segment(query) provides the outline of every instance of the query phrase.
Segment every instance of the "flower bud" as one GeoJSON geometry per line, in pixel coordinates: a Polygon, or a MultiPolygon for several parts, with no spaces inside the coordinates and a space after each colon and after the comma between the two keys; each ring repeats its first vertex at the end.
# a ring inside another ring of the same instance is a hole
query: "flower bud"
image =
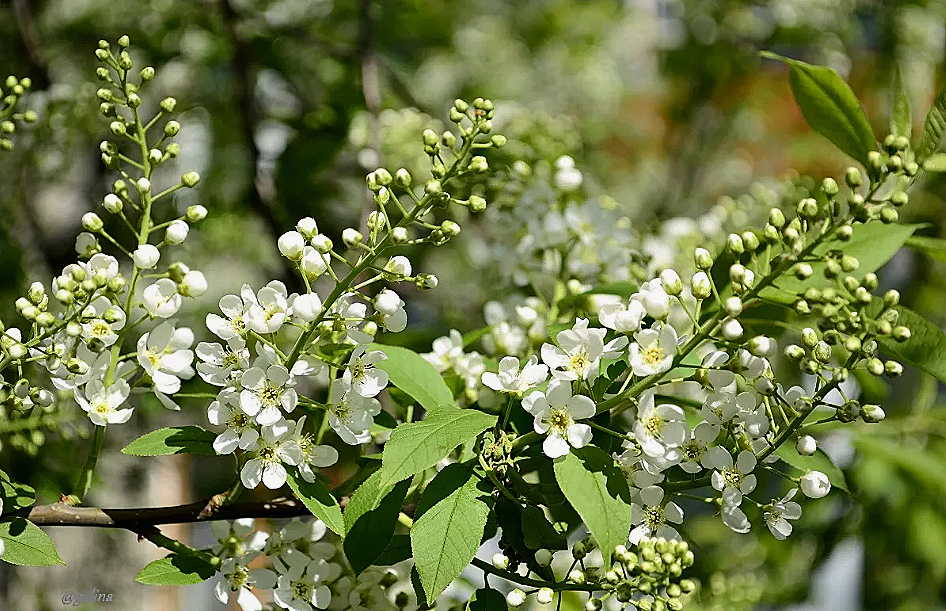
{"type": "Polygon", "coordinates": [[[188,222],[193,223],[199,222],[206,218],[207,214],[207,210],[203,205],[195,205],[189,206],[186,211],[186,218],[188,222]]]}
{"type": "Polygon", "coordinates": [[[477,195],[471,195],[466,203],[472,212],[481,212],[486,209],[487,203],[485,199],[477,195]]]}
{"type": "Polygon", "coordinates": [[[854,188],[861,186],[863,183],[863,179],[860,170],[857,168],[852,166],[846,170],[845,179],[846,182],[849,187],[854,188]]]}
{"type": "Polygon", "coordinates": [[[884,306],[887,308],[892,308],[898,304],[900,299],[900,295],[898,291],[894,289],[890,289],[884,294],[883,299],[884,306]]]}
{"type": "Polygon", "coordinates": [[[164,128],[164,132],[167,137],[173,137],[177,135],[180,131],[181,127],[180,123],[172,120],[167,122],[164,128]]]}
{"type": "Polygon", "coordinates": [[[793,344],[791,344],[785,348],[784,353],[786,357],[791,360],[798,361],[805,357],[806,352],[803,347],[793,344]]]}
{"type": "Polygon", "coordinates": [[[774,339],[764,336],[758,336],[751,338],[748,344],[748,350],[752,355],[760,357],[769,357],[774,354],[777,344],[774,339]]]}
{"type": "Polygon", "coordinates": [[[333,244],[332,240],[323,234],[318,234],[311,239],[310,243],[319,253],[326,254],[332,251],[333,247],[333,244]]]}
{"type": "Polygon", "coordinates": [[[722,323],[722,333],[724,338],[731,341],[739,339],[743,333],[742,325],[735,319],[729,318],[722,323]]]}
{"type": "Polygon", "coordinates": [[[517,608],[522,605],[525,601],[526,595],[524,591],[518,588],[516,588],[509,592],[506,596],[506,602],[510,607],[517,608]]]}
{"type": "Polygon", "coordinates": [[[170,223],[165,232],[165,241],[171,244],[180,244],[185,241],[189,233],[189,226],[184,220],[175,220],[170,223]]]}
{"type": "Polygon", "coordinates": [[[801,435],[796,442],[796,449],[799,454],[803,456],[812,456],[817,450],[817,442],[815,438],[809,435],[801,435]]]}
{"type": "Polygon", "coordinates": [[[419,289],[424,290],[436,288],[439,283],[439,279],[434,274],[420,273],[415,278],[415,284],[419,289]]]}
{"type": "Polygon", "coordinates": [[[727,249],[732,253],[737,256],[745,252],[745,247],[742,238],[738,235],[733,233],[728,235],[726,245],[727,249]]]}
{"type": "Polygon", "coordinates": [[[183,278],[178,285],[178,292],[184,296],[199,297],[206,293],[208,287],[208,283],[203,273],[198,270],[190,270],[184,274],[183,278]]]}
{"type": "Polygon", "coordinates": [[[103,222],[99,216],[93,212],[88,212],[82,216],[82,225],[84,229],[90,232],[95,233],[101,232],[104,226],[103,222]]]}
{"type": "Polygon", "coordinates": [[[440,181],[435,179],[431,179],[425,183],[425,193],[430,194],[439,194],[443,192],[442,185],[440,181]]]}
{"type": "Polygon", "coordinates": [[[439,138],[437,134],[434,130],[428,128],[423,131],[422,136],[423,142],[426,146],[431,147],[435,146],[439,144],[439,138]]]}
{"type": "Polygon", "coordinates": [[[352,248],[361,243],[364,238],[363,234],[354,228],[345,228],[342,233],[342,238],[343,242],[347,247],[352,248]]]}
{"type": "Polygon", "coordinates": [[[884,373],[889,377],[897,377],[903,374],[903,368],[901,364],[896,361],[889,360],[884,363],[884,373]]]}
{"type": "Polygon", "coordinates": [[[768,219],[768,223],[775,227],[775,228],[780,229],[785,225],[786,220],[783,212],[778,208],[771,208],[769,214],[768,219]]]}
{"type": "Polygon", "coordinates": [[[507,141],[506,137],[500,134],[497,134],[492,136],[490,141],[493,147],[497,149],[502,148],[506,145],[507,141]]]}
{"type": "Polygon", "coordinates": [[[819,210],[818,204],[816,200],[812,198],[805,198],[800,200],[797,206],[797,212],[800,217],[811,219],[817,217],[819,210]]]}
{"type": "Polygon", "coordinates": [[[160,102],[160,107],[164,112],[171,113],[174,111],[177,102],[175,98],[171,97],[167,97],[160,102]]]}
{"type": "Polygon", "coordinates": [[[306,247],[303,249],[302,262],[302,269],[307,276],[314,278],[319,276],[327,271],[330,261],[329,255],[320,252],[316,249],[312,247],[306,247]]]}
{"type": "Polygon", "coordinates": [[[794,275],[800,280],[805,280],[811,277],[813,273],[813,269],[811,265],[804,262],[799,262],[794,267],[794,275]]]}
{"type": "Polygon", "coordinates": [[[384,268],[385,274],[385,279],[390,280],[397,280],[402,279],[411,275],[412,270],[411,261],[406,257],[401,255],[397,255],[390,258],[384,268]]]}
{"type": "Polygon", "coordinates": [[[672,269],[666,269],[659,274],[659,277],[664,291],[669,295],[674,296],[682,294],[683,287],[682,282],[678,274],[672,269]]]}
{"type": "Polygon", "coordinates": [[[117,195],[110,193],[103,198],[103,206],[109,213],[116,214],[120,213],[123,208],[123,202],[117,195]]]}
{"type": "Polygon", "coordinates": [[[897,222],[899,218],[898,212],[894,208],[890,207],[885,207],[880,210],[880,218],[883,223],[888,224],[892,224],[897,222]]]}
{"type": "Polygon", "coordinates": [[[192,188],[196,186],[200,180],[200,175],[196,172],[192,171],[186,173],[182,175],[181,180],[181,184],[188,188],[192,188]]]}
{"type": "Polygon", "coordinates": [[[692,276],[691,283],[691,291],[694,297],[698,299],[706,299],[711,295],[712,289],[709,277],[704,271],[699,271],[692,276]]]}
{"type": "Polygon", "coordinates": [[[395,243],[399,244],[403,244],[409,241],[407,230],[405,227],[394,227],[392,230],[392,239],[395,243]]]}
{"type": "Polygon", "coordinates": [[[802,345],[809,349],[814,347],[818,342],[818,336],[815,330],[811,328],[804,328],[801,333],[801,337],[802,345]]]}
{"type": "Polygon", "coordinates": [[[909,198],[906,192],[898,190],[893,192],[890,197],[890,202],[895,206],[900,207],[907,204],[909,200],[909,198]]]}
{"type": "Polygon", "coordinates": [[[839,187],[837,183],[834,179],[835,178],[827,177],[822,180],[822,190],[828,197],[832,197],[836,195],[839,191],[839,187]]]}
{"type": "Polygon", "coordinates": [[[450,237],[454,237],[460,233],[461,229],[459,225],[453,221],[449,220],[444,220],[441,225],[441,230],[445,236],[450,237]]]}
{"type": "Polygon", "coordinates": [[[730,317],[735,317],[742,313],[743,309],[743,305],[741,299],[738,297],[734,296],[725,299],[723,303],[723,308],[730,317]]]}
{"type": "Polygon", "coordinates": [[[305,240],[302,234],[296,231],[290,231],[281,235],[277,242],[278,248],[281,254],[290,260],[297,261],[301,259],[305,245],[305,240]]]}
{"type": "Polygon", "coordinates": [[[127,96],[127,105],[131,108],[137,108],[141,105],[142,101],[140,97],[137,93],[132,93],[127,96]]]}
{"type": "Polygon", "coordinates": [[[304,217],[297,222],[296,229],[306,240],[310,240],[313,237],[318,234],[317,223],[312,217],[304,217]]]}
{"type": "Polygon", "coordinates": [[[485,172],[489,170],[488,163],[485,157],[481,156],[473,156],[469,163],[469,167],[470,171],[478,173],[485,172]]]}
{"type": "Polygon", "coordinates": [[[830,361],[832,354],[832,349],[825,341],[818,341],[812,351],[814,357],[819,361],[826,364],[830,361]]]}
{"type": "Polygon", "coordinates": [[[831,489],[831,484],[826,475],[819,471],[811,471],[801,477],[800,486],[804,494],[810,498],[815,499],[821,498],[827,495],[831,489]]]}
{"type": "Polygon", "coordinates": [[[729,271],[730,279],[733,283],[742,284],[745,280],[747,271],[745,267],[738,263],[734,263],[736,264],[731,265],[729,271]]]}
{"type": "Polygon", "coordinates": [[[745,231],[741,236],[743,243],[745,247],[749,252],[753,252],[759,248],[760,242],[758,238],[754,232],[750,231],[745,231]]]}
{"type": "Polygon", "coordinates": [[[509,568],[510,562],[509,558],[505,554],[498,552],[492,556],[491,562],[493,566],[497,569],[501,570],[505,570],[509,568]]]}
{"type": "Polygon", "coordinates": [[[879,423],[885,419],[885,411],[878,405],[869,404],[863,406],[861,410],[861,418],[866,423],[879,423]]]}
{"type": "Polygon", "coordinates": [[[547,604],[552,602],[553,596],[553,589],[546,587],[542,587],[544,588],[540,588],[536,594],[536,601],[540,604],[547,604]]]}
{"type": "Polygon", "coordinates": [[[705,271],[711,269],[713,263],[713,259],[709,251],[704,248],[696,248],[694,252],[694,262],[697,268],[705,271]]]}
{"type": "Polygon", "coordinates": [[[320,297],[315,293],[306,293],[296,297],[292,304],[292,312],[295,317],[304,322],[310,322],[314,320],[321,314],[322,304],[320,297]]]}
{"type": "Polygon", "coordinates": [[[140,269],[151,269],[156,266],[160,258],[160,251],[156,246],[149,244],[145,244],[138,247],[133,253],[133,259],[136,267],[140,269]]]}
{"type": "Polygon", "coordinates": [[[403,302],[395,292],[389,289],[384,289],[375,297],[374,306],[377,311],[386,316],[392,315],[402,307],[403,302]]]}
{"type": "Polygon", "coordinates": [[[908,341],[911,337],[911,332],[909,328],[905,326],[898,326],[893,329],[892,336],[897,342],[903,342],[908,341]]]}
{"type": "Polygon", "coordinates": [[[601,599],[595,598],[590,598],[584,605],[583,611],[599,611],[603,608],[603,604],[601,599]]]}
{"type": "Polygon", "coordinates": [[[401,168],[396,171],[394,176],[394,180],[395,184],[403,188],[409,188],[412,182],[412,177],[408,170],[401,168]]]}

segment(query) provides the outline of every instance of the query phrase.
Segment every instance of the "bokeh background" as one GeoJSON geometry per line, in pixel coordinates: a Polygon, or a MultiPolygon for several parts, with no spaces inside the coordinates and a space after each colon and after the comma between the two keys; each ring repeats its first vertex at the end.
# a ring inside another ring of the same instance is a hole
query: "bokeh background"
{"type": "MultiPolygon", "coordinates": [[[[762,48],[833,67],[850,81],[881,139],[888,131],[893,73],[900,65],[917,125],[945,81],[946,5],[942,0],[516,0],[143,0],[135,2],[92,0],[6,0],[0,4],[0,72],[30,77],[35,85],[25,104],[40,113],[39,123],[16,134],[17,149],[0,157],[0,318],[14,320],[13,302],[33,279],[47,280],[73,260],[80,215],[97,206],[113,178],[99,161],[98,146],[108,127],[97,111],[94,50],[98,40],[130,35],[137,65],[157,68],[150,106],[168,94],[179,99],[182,152],[173,171],[197,170],[203,179],[198,189],[180,194],[177,208],[200,202],[212,212],[185,250],[185,260],[212,279],[211,291],[186,321],[197,329],[220,295],[276,278],[293,283],[275,249],[275,238],[303,216],[314,216],[329,237],[362,219],[370,203],[363,175],[380,165],[424,170],[420,130],[447,125],[446,112],[455,97],[494,99],[499,129],[511,139],[507,161],[518,155],[540,171],[564,153],[574,157],[590,193],[607,194],[627,217],[646,254],[658,258],[681,237],[714,232],[706,226],[741,228],[805,183],[801,176],[839,175],[850,161],[809,129],[792,101],[785,67],[758,58],[762,48]]],[[[862,382],[862,392],[888,410],[884,425],[827,435],[821,444],[845,471],[851,492],[810,504],[790,541],[777,543],[763,530],[735,536],[709,515],[689,527],[702,546],[693,575],[703,582],[697,609],[946,609],[946,404],[936,380],[911,370],[894,384],[862,382]]],[[[58,609],[66,592],[111,592],[116,602],[89,608],[219,610],[206,585],[178,589],[142,587],[132,581],[140,565],[163,554],[125,532],[50,531],[69,567],[32,570],[0,564],[0,610],[58,609]]],[[[206,406],[193,402],[179,414],[145,403],[129,425],[112,430],[91,502],[109,507],[177,504],[208,496],[226,487],[230,462],[132,458],[116,452],[124,442],[161,425],[203,423],[206,406]]],[[[490,246],[488,226],[464,234],[451,247],[428,254],[414,266],[435,271],[450,290],[408,295],[412,325],[398,340],[424,352],[446,329],[482,319],[494,272],[482,262],[490,246]]],[[[35,433],[0,412],[0,468],[37,488],[40,502],[50,502],[70,486],[91,426],[80,412],[64,410],[35,433]]],[[[946,322],[946,263],[906,249],[881,271],[882,288],[898,287],[904,303],[940,324],[946,322]]],[[[929,223],[921,233],[940,237],[946,228],[946,185],[932,177],[915,190],[901,220],[929,223]]],[[[212,538],[204,529],[181,526],[168,531],[205,546],[212,538]]]]}

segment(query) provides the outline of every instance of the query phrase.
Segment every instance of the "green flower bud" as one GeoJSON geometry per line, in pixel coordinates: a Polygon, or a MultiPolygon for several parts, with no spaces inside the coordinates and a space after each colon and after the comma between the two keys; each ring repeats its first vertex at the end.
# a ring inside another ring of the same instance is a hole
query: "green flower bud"
{"type": "Polygon", "coordinates": [[[839,192],[839,188],[837,183],[834,179],[830,177],[825,177],[822,182],[822,191],[829,197],[835,196],[839,192]]]}
{"type": "Polygon", "coordinates": [[[900,207],[907,204],[909,201],[909,197],[906,192],[899,190],[892,193],[890,197],[891,203],[895,206],[900,207]]]}
{"type": "Polygon", "coordinates": [[[361,243],[364,237],[362,233],[353,228],[345,228],[342,233],[342,239],[344,244],[349,248],[351,248],[361,243]]]}
{"type": "Polygon", "coordinates": [[[192,171],[186,173],[182,175],[181,180],[181,184],[188,188],[193,188],[198,184],[200,180],[200,175],[196,172],[192,171]]]}
{"type": "Polygon", "coordinates": [[[893,329],[892,336],[897,342],[904,342],[910,339],[912,334],[909,328],[905,326],[898,326],[893,329]]]}
{"type": "Polygon", "coordinates": [[[919,164],[911,160],[904,163],[904,171],[908,176],[913,177],[918,173],[919,169],[919,164]]]}
{"type": "Polygon", "coordinates": [[[481,212],[486,209],[487,203],[485,199],[479,196],[475,195],[471,195],[467,202],[468,206],[472,212],[481,212]]]}
{"type": "Polygon", "coordinates": [[[883,299],[884,306],[887,308],[892,308],[898,304],[900,299],[900,295],[898,291],[894,289],[890,289],[884,294],[883,299]]]}
{"type": "Polygon", "coordinates": [[[469,106],[467,102],[459,98],[454,101],[453,107],[460,112],[464,113],[468,110],[469,106]]]}
{"type": "Polygon", "coordinates": [[[853,189],[862,185],[863,183],[863,178],[859,169],[853,166],[846,169],[845,180],[848,186],[853,189]]]}
{"type": "Polygon", "coordinates": [[[175,142],[171,142],[166,145],[165,150],[166,155],[170,158],[175,158],[179,155],[180,147],[178,143],[175,142]]]}
{"type": "Polygon", "coordinates": [[[84,229],[95,234],[103,230],[104,224],[100,217],[92,211],[87,213],[82,216],[82,225],[84,229]]]}
{"type": "Polygon", "coordinates": [[[884,372],[884,366],[883,362],[876,358],[872,358],[867,361],[866,367],[868,372],[875,376],[881,376],[884,372]]]}
{"type": "Polygon", "coordinates": [[[119,67],[123,70],[131,70],[133,67],[133,62],[130,56],[126,51],[122,51],[118,57],[118,63],[119,67]]]}
{"type": "Polygon", "coordinates": [[[819,210],[817,201],[812,198],[805,198],[798,202],[797,209],[798,215],[804,218],[813,219],[818,215],[819,210]]]}
{"type": "Polygon", "coordinates": [[[405,227],[394,227],[392,230],[392,238],[395,243],[399,244],[403,244],[409,241],[407,231],[405,227]]]}
{"type": "Polygon", "coordinates": [[[431,179],[425,183],[425,192],[428,194],[438,194],[443,192],[442,186],[440,180],[431,179]]]}
{"type": "Polygon", "coordinates": [[[750,231],[747,231],[743,233],[742,232],[741,236],[743,243],[745,247],[748,251],[753,252],[759,248],[760,242],[756,234],[750,231]]]}
{"type": "Polygon", "coordinates": [[[903,166],[903,162],[902,158],[898,155],[893,155],[889,157],[887,164],[892,172],[899,172],[903,166]]]}
{"type": "Polygon", "coordinates": [[[126,126],[123,121],[112,121],[109,126],[110,131],[116,136],[124,136],[127,132],[126,126]]]}
{"type": "Polygon", "coordinates": [[[488,171],[489,167],[486,158],[482,156],[474,156],[469,163],[469,169],[474,172],[481,173],[488,171]]]}
{"type": "Polygon", "coordinates": [[[171,97],[167,97],[160,102],[160,108],[167,113],[173,113],[177,102],[175,98],[171,97]]]}
{"type": "Polygon", "coordinates": [[[505,136],[498,134],[492,136],[490,141],[493,147],[499,149],[504,147],[507,143],[507,139],[505,136]]]}
{"type": "Polygon", "coordinates": [[[803,329],[801,333],[801,337],[802,345],[810,349],[815,347],[819,340],[817,332],[813,328],[808,327],[803,329]]]}
{"type": "Polygon", "coordinates": [[[799,361],[804,358],[806,353],[804,349],[800,346],[792,344],[785,348],[784,353],[787,358],[794,361],[799,361]]]}
{"type": "Polygon", "coordinates": [[[698,299],[706,299],[711,295],[712,289],[710,280],[705,271],[699,271],[694,274],[691,280],[691,291],[694,297],[698,299]]]}
{"type": "Polygon", "coordinates": [[[863,406],[860,413],[862,420],[866,423],[879,423],[885,419],[885,413],[881,406],[870,404],[863,406]]]}
{"type": "Polygon", "coordinates": [[[146,82],[150,81],[154,78],[155,74],[155,69],[151,66],[143,68],[140,72],[140,76],[142,80],[146,82]]]}
{"type": "Polygon", "coordinates": [[[884,363],[884,370],[885,374],[889,377],[897,377],[903,374],[903,368],[901,364],[893,360],[889,360],[884,363]]]}
{"type": "Polygon", "coordinates": [[[888,224],[892,224],[897,222],[899,218],[899,215],[895,208],[891,207],[883,207],[880,211],[880,218],[883,223],[888,224]]]}
{"type": "Polygon", "coordinates": [[[775,226],[767,223],[763,229],[763,237],[767,242],[774,243],[780,241],[781,237],[778,230],[775,226]]]}
{"type": "Polygon", "coordinates": [[[95,51],[96,58],[103,62],[108,59],[110,55],[108,51],[100,48],[95,51]]]}
{"type": "Polygon", "coordinates": [[[402,168],[397,170],[394,176],[394,180],[395,184],[403,188],[409,188],[412,182],[412,178],[408,170],[402,168]]]}
{"type": "Polygon", "coordinates": [[[823,271],[825,278],[835,278],[839,276],[842,272],[842,268],[838,260],[834,259],[828,259],[825,264],[825,267],[823,271]]]}
{"type": "Polygon", "coordinates": [[[455,146],[456,142],[456,135],[449,131],[444,131],[441,137],[443,142],[446,146],[451,148],[455,146]]]}
{"type": "Polygon", "coordinates": [[[800,280],[805,280],[811,277],[813,273],[813,269],[811,265],[807,263],[801,262],[803,263],[797,263],[794,267],[794,275],[800,280]]]}
{"type": "Polygon", "coordinates": [[[820,341],[815,346],[812,352],[815,358],[822,363],[826,364],[830,361],[832,354],[832,349],[826,342],[820,341]]]}
{"type": "Polygon", "coordinates": [[[892,332],[893,328],[891,323],[886,320],[879,320],[876,324],[876,334],[883,336],[889,336],[892,332]]]}
{"type": "Polygon", "coordinates": [[[778,208],[772,208],[769,213],[768,219],[768,223],[772,225],[778,229],[781,229],[785,224],[786,220],[784,215],[782,211],[778,208]]]}
{"type": "Polygon", "coordinates": [[[444,220],[441,225],[441,231],[448,237],[454,237],[460,233],[461,229],[459,225],[453,221],[449,220],[444,220]]]}
{"type": "Polygon", "coordinates": [[[188,207],[185,214],[186,220],[191,223],[196,223],[201,221],[206,218],[208,211],[204,206],[197,204],[188,207]]]}
{"type": "Polygon", "coordinates": [[[737,234],[728,234],[726,245],[729,252],[730,252],[737,256],[745,252],[745,247],[742,238],[737,234]]]}
{"type": "Polygon", "coordinates": [[[696,248],[694,252],[694,262],[697,268],[704,271],[711,269],[713,263],[713,259],[709,251],[704,248],[696,248]]]}
{"type": "Polygon", "coordinates": [[[860,352],[862,347],[862,343],[860,339],[854,336],[851,336],[844,340],[844,348],[853,354],[856,354],[860,352]]]}
{"type": "Polygon", "coordinates": [[[439,143],[439,138],[435,131],[428,128],[423,131],[422,136],[423,141],[426,146],[431,147],[437,146],[439,143]]]}
{"type": "Polygon", "coordinates": [[[459,111],[455,108],[451,108],[449,112],[449,117],[451,122],[459,124],[466,117],[463,113],[459,111]]]}
{"type": "Polygon", "coordinates": [[[169,137],[174,137],[180,132],[181,126],[177,121],[169,121],[165,124],[164,131],[165,135],[169,137]]]}
{"type": "Polygon", "coordinates": [[[820,364],[814,359],[807,358],[802,360],[800,364],[800,369],[803,373],[807,374],[812,375],[816,374],[821,368],[820,364]]]}
{"type": "Polygon", "coordinates": [[[841,269],[845,272],[852,272],[859,268],[859,260],[851,255],[842,255],[840,262],[841,269]]]}

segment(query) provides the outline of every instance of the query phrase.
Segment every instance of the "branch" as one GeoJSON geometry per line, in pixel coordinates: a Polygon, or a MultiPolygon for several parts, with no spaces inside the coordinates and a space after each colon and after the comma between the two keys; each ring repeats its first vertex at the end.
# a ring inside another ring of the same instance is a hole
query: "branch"
{"type": "MultiPolygon", "coordinates": [[[[16,516],[24,517],[38,526],[68,526],[122,528],[138,532],[144,527],[169,524],[191,523],[242,518],[285,518],[312,515],[302,502],[294,499],[282,497],[266,501],[219,506],[211,511],[206,511],[211,504],[211,498],[184,505],[163,507],[114,509],[89,507],[76,507],[60,502],[47,505],[39,505],[3,514],[0,519],[16,516]]],[[[339,503],[346,506],[348,499],[343,497],[339,503]]]]}

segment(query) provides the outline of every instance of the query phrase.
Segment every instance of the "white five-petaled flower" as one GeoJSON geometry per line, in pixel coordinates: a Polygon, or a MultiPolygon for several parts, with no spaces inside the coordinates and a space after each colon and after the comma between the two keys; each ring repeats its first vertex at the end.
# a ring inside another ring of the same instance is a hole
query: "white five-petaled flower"
{"type": "Polygon", "coordinates": [[[293,548],[288,548],[274,564],[280,573],[277,580],[277,586],[274,592],[274,599],[277,604],[292,611],[311,611],[313,607],[321,609],[327,608],[331,601],[331,590],[322,582],[327,580],[330,565],[321,558],[314,560],[302,552],[293,548]]]}
{"type": "Polygon", "coordinates": [[[298,395],[294,388],[294,381],[288,370],[280,365],[270,365],[264,370],[259,366],[255,366],[245,371],[240,380],[242,388],[240,395],[240,407],[249,415],[255,417],[256,422],[263,426],[269,426],[282,418],[280,407],[287,412],[293,411],[298,402],[298,395]]]}
{"type": "Polygon", "coordinates": [[[714,488],[722,493],[722,497],[725,505],[737,506],[741,504],[743,495],[751,492],[756,488],[757,478],[752,472],[756,466],[756,458],[753,452],[746,450],[741,451],[736,459],[735,464],[731,455],[726,449],[720,446],[714,446],[708,450],[708,461],[715,470],[710,478],[714,488]]]}
{"type": "Polygon", "coordinates": [[[556,458],[569,453],[570,447],[579,448],[583,447],[591,441],[591,427],[587,424],[575,422],[579,419],[589,418],[595,415],[595,404],[590,398],[580,395],[572,395],[570,382],[562,380],[553,380],[545,393],[536,390],[522,400],[523,408],[534,416],[534,430],[538,433],[547,435],[543,443],[543,451],[551,458],[556,458]]]}
{"type": "Polygon", "coordinates": [[[213,443],[213,447],[218,454],[230,454],[238,447],[245,450],[253,446],[259,440],[259,433],[254,424],[252,418],[239,407],[239,396],[233,388],[225,388],[218,394],[218,398],[208,406],[208,420],[215,425],[228,427],[216,437],[213,443]]]}
{"type": "Polygon", "coordinates": [[[636,503],[631,504],[631,519],[634,526],[629,535],[629,542],[636,545],[643,537],[662,537],[666,539],[680,539],[679,534],[668,522],[679,524],[683,522],[683,510],[673,501],[664,502],[664,490],[658,486],[653,485],[640,489],[640,496],[643,506],[636,503]]]}
{"type": "Polygon", "coordinates": [[[432,352],[421,355],[440,373],[444,372],[453,367],[456,361],[464,355],[463,346],[463,340],[461,334],[456,329],[451,329],[448,335],[436,338],[432,343],[432,352]]]}
{"type": "Polygon", "coordinates": [[[252,592],[253,588],[265,589],[272,589],[277,584],[276,575],[273,571],[263,568],[250,569],[245,563],[234,558],[226,558],[220,568],[220,577],[214,588],[214,594],[219,602],[226,604],[232,595],[236,595],[237,603],[243,611],[262,611],[263,607],[257,596],[252,592]]]}
{"type": "Polygon", "coordinates": [[[126,316],[124,311],[120,306],[112,304],[111,300],[104,296],[100,296],[83,310],[83,315],[87,317],[86,321],[82,323],[82,336],[86,341],[99,340],[107,347],[112,346],[118,338],[118,331],[122,329],[126,322],[126,316]]]}
{"type": "Polygon", "coordinates": [[[718,427],[714,426],[708,422],[703,421],[696,426],[691,433],[688,440],[680,447],[681,455],[680,467],[688,473],[694,474],[709,466],[706,452],[712,442],[718,434],[718,427]]]}
{"type": "Polygon", "coordinates": [[[630,364],[635,375],[643,377],[667,371],[672,367],[674,354],[677,347],[678,338],[675,330],[671,325],[656,323],[652,328],[639,331],[635,336],[635,342],[630,345],[630,364]]]}
{"type": "Polygon", "coordinates": [[[597,376],[600,358],[605,351],[604,338],[606,331],[601,329],[588,328],[588,319],[579,318],[571,329],[561,331],[556,337],[559,347],[546,343],[541,348],[542,360],[549,368],[556,379],[571,380],[583,379],[587,380],[597,376]]]}
{"type": "Polygon", "coordinates": [[[249,328],[259,333],[273,333],[279,330],[285,321],[289,309],[288,298],[288,291],[282,282],[274,280],[258,291],[255,301],[247,307],[246,323],[249,328]]]}
{"type": "Polygon", "coordinates": [[[519,361],[517,357],[509,356],[502,358],[498,366],[498,373],[488,372],[483,373],[481,379],[484,385],[494,390],[512,393],[520,393],[525,392],[546,380],[548,376],[548,367],[544,364],[538,364],[538,357],[534,355],[524,365],[520,372],[519,367],[519,361]]]}
{"type": "Polygon", "coordinates": [[[337,382],[332,386],[329,398],[329,423],[343,441],[350,445],[357,445],[369,441],[371,436],[368,430],[373,422],[373,418],[381,412],[381,404],[377,399],[364,397],[354,391],[342,382],[337,382]]]}
{"type": "Polygon", "coordinates": [[[110,424],[120,424],[126,422],[131,416],[133,409],[129,408],[120,409],[127,399],[130,392],[130,386],[122,379],[118,379],[108,387],[99,379],[93,379],[85,386],[84,393],[77,388],[75,392],[75,398],[77,402],[84,411],[88,412],[90,420],[96,425],[103,426],[110,424]]]}
{"type": "Polygon", "coordinates": [[[213,534],[217,539],[218,543],[211,548],[214,555],[225,557],[242,558],[248,561],[258,556],[265,547],[270,536],[268,532],[255,529],[255,520],[251,518],[239,518],[230,522],[222,520],[211,521],[210,527],[213,534]]]}
{"type": "Polygon", "coordinates": [[[793,487],[781,500],[771,503],[764,512],[764,518],[769,529],[773,536],[779,540],[784,540],[790,535],[793,529],[792,525],[787,521],[798,519],[802,513],[801,505],[791,500],[799,490],[793,487]]]}
{"type": "Polygon", "coordinates": [[[177,313],[182,304],[182,298],[177,289],[177,284],[172,280],[168,278],[162,278],[144,289],[142,296],[144,306],[151,315],[161,318],[168,318],[177,313]]]}
{"type": "Polygon", "coordinates": [[[644,453],[652,457],[664,457],[669,451],[678,452],[678,448],[686,442],[689,436],[689,432],[685,420],[685,414],[679,406],[667,404],[656,405],[654,392],[648,391],[641,395],[638,410],[637,420],[634,427],[634,434],[644,453]]]}
{"type": "Polygon", "coordinates": [[[737,533],[746,533],[750,531],[751,526],[744,512],[738,506],[728,505],[724,503],[720,510],[723,523],[732,530],[737,533]]]}
{"type": "Polygon", "coordinates": [[[293,435],[293,439],[300,449],[302,457],[298,465],[299,472],[307,482],[314,482],[316,478],[314,468],[322,468],[330,466],[336,463],[339,455],[336,449],[329,445],[318,445],[312,436],[304,431],[305,416],[301,416],[296,423],[293,435]]]}
{"type": "Polygon", "coordinates": [[[189,349],[194,340],[193,332],[187,327],[175,329],[175,321],[167,321],[140,337],[137,346],[137,360],[152,380],[156,391],[166,395],[178,392],[181,386],[181,379],[191,379],[195,373],[191,365],[194,355],[193,351],[189,349]]]}
{"type": "Polygon", "coordinates": [[[256,298],[249,285],[244,284],[241,289],[241,295],[224,295],[219,302],[219,308],[226,318],[214,313],[208,313],[206,317],[206,326],[213,333],[224,340],[228,340],[244,336],[247,330],[247,310],[251,304],[256,303],[256,298]]]}
{"type": "Polygon", "coordinates": [[[255,456],[246,462],[241,471],[241,480],[246,489],[255,489],[261,481],[268,489],[278,489],[284,485],[287,477],[286,464],[293,466],[298,465],[302,459],[302,454],[298,445],[290,438],[291,428],[288,422],[283,420],[262,428],[262,435],[255,447],[255,456]]]}
{"type": "Polygon", "coordinates": [[[387,372],[374,366],[382,361],[387,359],[387,355],[380,351],[369,351],[363,346],[358,346],[352,352],[348,364],[343,373],[342,381],[346,386],[350,386],[355,392],[364,397],[368,398],[377,396],[388,384],[389,377],[387,372]]]}
{"type": "Polygon", "coordinates": [[[196,366],[198,372],[203,380],[212,385],[223,387],[238,383],[243,371],[249,367],[249,353],[244,340],[240,337],[235,337],[228,340],[226,347],[216,343],[201,342],[197,345],[196,354],[201,361],[196,366]]]}
{"type": "Polygon", "coordinates": [[[631,299],[626,305],[621,302],[608,302],[601,305],[598,311],[599,319],[600,323],[605,327],[621,333],[635,332],[639,330],[644,316],[646,313],[643,304],[639,301],[631,299]]]}

